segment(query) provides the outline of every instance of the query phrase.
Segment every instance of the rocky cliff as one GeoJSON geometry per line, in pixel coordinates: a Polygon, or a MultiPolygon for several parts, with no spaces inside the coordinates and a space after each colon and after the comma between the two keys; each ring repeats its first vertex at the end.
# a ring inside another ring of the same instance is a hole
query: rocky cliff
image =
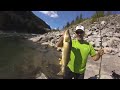
{"type": "Polygon", "coordinates": [[[13,31],[11,32],[18,32],[33,33],[45,33],[46,31],[46,29],[51,29],[49,25],[48,25],[41,19],[36,16],[30,11],[0,11],[0,30],[9,32],[13,31]]]}
{"type": "MultiPolygon", "coordinates": [[[[101,47],[101,41],[100,37],[102,37],[102,47],[104,48],[105,52],[105,53],[102,58],[103,59],[102,64],[101,79],[109,79],[113,78],[109,75],[111,75],[113,70],[115,70],[119,75],[120,73],[120,69],[119,71],[120,65],[120,46],[120,15],[111,15],[109,16],[101,17],[98,22],[91,23],[91,19],[86,20],[83,22],[78,24],[85,26],[85,31],[86,35],[85,35],[84,39],[91,43],[94,47],[96,51],[97,52],[101,47]],[[101,31],[101,36],[100,33],[100,29],[101,31]]],[[[30,40],[39,44],[55,47],[56,47],[55,44],[57,43],[63,32],[64,31],[58,31],[54,32],[50,32],[42,35],[38,35],[34,37],[29,39],[30,40]]],[[[93,60],[89,60],[92,58],[88,58],[87,69],[86,71],[85,78],[89,78],[93,76],[95,78],[94,76],[98,75],[99,69],[100,60],[95,62],[93,60]]],[[[66,29],[69,29],[71,34],[72,39],[75,39],[74,30],[76,26],[75,24],[74,26],[70,26],[70,27],[66,29]]],[[[59,49],[61,53],[61,48],[57,48],[58,51],[59,49]]],[[[46,75],[48,74],[43,73],[46,75]]],[[[49,70],[47,71],[52,71],[50,70],[49,70]]],[[[48,69],[50,69],[49,67],[48,69]]]]}
{"type": "MultiPolygon", "coordinates": [[[[100,49],[101,45],[100,47],[101,42],[100,38],[102,37],[102,46],[103,48],[107,48],[106,54],[107,53],[112,54],[112,55],[116,54],[120,55],[120,24],[119,19],[120,21],[120,15],[111,15],[109,16],[100,18],[98,22],[94,22],[93,24],[89,23],[91,22],[91,20],[87,20],[81,23],[80,24],[84,26],[85,26],[85,37],[84,39],[89,42],[93,45],[96,51],[99,49],[100,49]],[[100,33],[100,29],[101,31],[101,36],[100,33]]],[[[43,44],[47,44],[51,46],[55,46],[55,45],[59,39],[61,35],[61,33],[64,31],[58,31],[54,32],[50,32],[42,35],[37,35],[39,36],[29,39],[32,40],[35,42],[37,42],[43,44]]],[[[68,28],[66,28],[70,30],[72,39],[76,38],[73,36],[75,36],[74,34],[74,30],[77,25],[73,25],[75,26],[71,26],[68,28]]]]}

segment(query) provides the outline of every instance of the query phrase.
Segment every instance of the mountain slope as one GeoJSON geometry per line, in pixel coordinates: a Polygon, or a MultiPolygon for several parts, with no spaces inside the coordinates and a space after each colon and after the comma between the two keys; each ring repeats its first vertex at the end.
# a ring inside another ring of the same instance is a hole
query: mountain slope
{"type": "Polygon", "coordinates": [[[36,16],[30,11],[0,11],[0,30],[5,31],[11,31],[20,32],[35,33],[45,33],[46,31],[46,29],[51,29],[49,25],[48,25],[41,19],[36,16]]]}

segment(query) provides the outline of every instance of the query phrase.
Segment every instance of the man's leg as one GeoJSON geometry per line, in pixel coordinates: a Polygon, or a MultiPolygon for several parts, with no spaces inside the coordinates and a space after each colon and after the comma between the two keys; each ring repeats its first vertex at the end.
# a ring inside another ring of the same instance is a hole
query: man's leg
{"type": "Polygon", "coordinates": [[[66,69],[65,75],[64,73],[63,79],[72,79],[74,76],[74,74],[69,68],[68,66],[66,69]]]}
{"type": "Polygon", "coordinates": [[[83,74],[79,74],[75,73],[74,78],[75,79],[84,79],[84,72],[83,74]]]}

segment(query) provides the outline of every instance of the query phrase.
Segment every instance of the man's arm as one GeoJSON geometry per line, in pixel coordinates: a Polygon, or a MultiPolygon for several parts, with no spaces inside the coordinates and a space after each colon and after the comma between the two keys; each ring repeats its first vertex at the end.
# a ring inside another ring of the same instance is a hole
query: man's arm
{"type": "Polygon", "coordinates": [[[94,61],[98,61],[103,54],[104,54],[104,50],[102,49],[101,48],[95,56],[92,56],[92,58],[94,61]]]}

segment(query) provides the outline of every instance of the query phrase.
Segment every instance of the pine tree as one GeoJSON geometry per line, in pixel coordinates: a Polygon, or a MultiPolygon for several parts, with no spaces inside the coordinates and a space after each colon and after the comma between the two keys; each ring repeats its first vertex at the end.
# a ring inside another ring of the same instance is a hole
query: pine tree
{"type": "Polygon", "coordinates": [[[77,16],[75,20],[75,24],[78,24],[79,22],[79,16],[77,16]]]}
{"type": "Polygon", "coordinates": [[[106,15],[109,16],[107,15],[112,15],[112,11],[107,11],[106,15]]]}
{"type": "Polygon", "coordinates": [[[57,29],[59,32],[59,27],[57,29]]]}
{"type": "Polygon", "coordinates": [[[80,14],[79,23],[83,21],[83,19],[82,15],[83,17],[82,13],[80,14]]]}
{"type": "Polygon", "coordinates": [[[70,25],[70,23],[68,21],[64,27],[64,29],[69,27],[70,25]]]}
{"type": "Polygon", "coordinates": [[[70,25],[73,25],[75,22],[76,21],[72,20],[70,25]]]}
{"type": "Polygon", "coordinates": [[[66,27],[69,27],[70,25],[70,23],[68,21],[66,27]]]}
{"type": "Polygon", "coordinates": [[[104,16],[104,11],[96,11],[95,14],[93,14],[92,18],[91,16],[92,20],[92,23],[99,20],[97,19],[104,16]]]}

